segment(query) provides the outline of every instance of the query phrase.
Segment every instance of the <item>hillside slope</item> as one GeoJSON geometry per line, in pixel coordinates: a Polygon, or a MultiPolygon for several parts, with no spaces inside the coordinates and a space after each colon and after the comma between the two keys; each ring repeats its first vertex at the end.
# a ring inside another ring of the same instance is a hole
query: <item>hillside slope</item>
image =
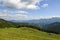
{"type": "Polygon", "coordinates": [[[10,27],[14,27],[16,25],[12,22],[6,21],[7,20],[0,19],[0,28],[10,27]]]}
{"type": "Polygon", "coordinates": [[[40,30],[40,28],[35,24],[24,23],[18,22],[20,23],[16,22],[6,21],[7,20],[0,19],[0,28],[11,28],[9,27],[17,28],[24,27],[28,27],[40,30]]]}
{"type": "Polygon", "coordinates": [[[60,40],[60,34],[55,34],[49,35],[49,34],[45,32],[39,31],[35,29],[24,27],[20,27],[22,28],[6,28],[0,29],[0,40],[60,40]]]}
{"type": "Polygon", "coordinates": [[[56,22],[49,24],[45,25],[44,29],[48,31],[55,32],[56,33],[60,33],[60,22],[56,22]]]}

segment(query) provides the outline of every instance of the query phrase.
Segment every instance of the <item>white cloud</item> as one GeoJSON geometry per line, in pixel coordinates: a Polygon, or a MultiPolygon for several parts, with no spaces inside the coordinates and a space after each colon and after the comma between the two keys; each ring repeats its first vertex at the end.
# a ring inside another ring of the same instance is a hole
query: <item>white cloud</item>
{"type": "Polygon", "coordinates": [[[0,18],[8,20],[24,20],[28,17],[27,14],[29,12],[23,11],[21,11],[17,10],[19,11],[14,11],[4,10],[0,10],[0,18]]]}
{"type": "Polygon", "coordinates": [[[27,8],[30,9],[39,9],[39,7],[34,5],[28,5],[27,8]]]}
{"type": "Polygon", "coordinates": [[[42,1],[43,0],[1,0],[0,2],[4,3],[0,5],[3,6],[10,8],[14,8],[21,9],[21,8],[26,9],[35,9],[39,8],[36,4],[42,1]]]}
{"type": "MultiPolygon", "coordinates": [[[[11,8],[12,9],[12,8],[21,9],[39,9],[39,6],[35,5],[38,3],[39,5],[42,0],[0,0],[0,2],[3,4],[0,4],[0,6],[7,7],[7,8],[11,8]]],[[[11,11],[13,10],[6,10],[8,9],[4,10],[0,10],[0,18],[2,18],[8,20],[26,20],[37,19],[44,18],[40,16],[34,16],[28,15],[27,16],[28,12],[19,10],[11,11]]],[[[42,7],[48,7],[48,4],[43,4],[42,7]]]]}
{"type": "Polygon", "coordinates": [[[43,4],[42,7],[44,8],[48,7],[48,4],[43,4]]]}
{"type": "Polygon", "coordinates": [[[19,11],[14,11],[4,10],[0,10],[0,18],[7,20],[26,20],[39,19],[46,19],[54,17],[60,17],[60,16],[34,16],[30,15],[30,16],[26,14],[29,13],[25,11],[21,11],[17,10],[19,11]]]}

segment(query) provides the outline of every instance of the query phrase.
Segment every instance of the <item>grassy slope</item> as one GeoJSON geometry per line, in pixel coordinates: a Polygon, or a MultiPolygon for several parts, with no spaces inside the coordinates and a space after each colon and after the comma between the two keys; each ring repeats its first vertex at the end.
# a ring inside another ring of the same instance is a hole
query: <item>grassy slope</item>
{"type": "Polygon", "coordinates": [[[7,21],[6,21],[2,19],[0,19],[0,28],[11,27],[15,27],[15,25],[13,25],[14,23],[7,21]]]}
{"type": "Polygon", "coordinates": [[[6,28],[0,29],[0,40],[60,40],[60,35],[58,34],[49,35],[48,33],[36,30],[36,29],[29,28],[23,27],[25,28],[22,27],[20,28],[6,28]]]}

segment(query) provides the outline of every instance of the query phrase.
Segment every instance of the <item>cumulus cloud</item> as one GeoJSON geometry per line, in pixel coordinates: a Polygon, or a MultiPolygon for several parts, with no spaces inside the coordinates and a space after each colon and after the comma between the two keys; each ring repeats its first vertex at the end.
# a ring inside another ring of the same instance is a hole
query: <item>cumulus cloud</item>
{"type": "MultiPolygon", "coordinates": [[[[15,10],[18,9],[39,9],[39,6],[35,4],[41,4],[39,3],[43,0],[0,0],[0,6],[5,7],[3,8],[8,8],[13,9],[14,7],[15,11],[4,9],[0,10],[0,18],[2,18],[8,20],[24,20],[35,19],[39,19],[41,17],[28,15],[28,12],[19,10],[15,10]]],[[[47,7],[49,5],[47,4],[43,4],[42,7],[47,7]]]]}
{"type": "Polygon", "coordinates": [[[43,0],[0,0],[0,2],[3,4],[0,4],[0,6],[4,6],[9,8],[13,8],[22,9],[20,8],[27,9],[36,9],[40,7],[36,5],[38,3],[42,1],[43,0]]]}
{"type": "Polygon", "coordinates": [[[12,11],[4,10],[0,10],[0,18],[8,20],[24,20],[28,17],[27,14],[29,12],[23,11],[12,11]]]}
{"type": "Polygon", "coordinates": [[[42,7],[44,8],[48,7],[48,4],[43,4],[42,7]]]}
{"type": "Polygon", "coordinates": [[[42,19],[40,18],[45,19],[46,19],[54,17],[60,17],[60,16],[34,16],[30,15],[29,17],[28,12],[24,11],[21,11],[17,10],[19,11],[14,11],[4,10],[0,10],[0,18],[7,20],[27,20],[38,19],[42,19]]]}

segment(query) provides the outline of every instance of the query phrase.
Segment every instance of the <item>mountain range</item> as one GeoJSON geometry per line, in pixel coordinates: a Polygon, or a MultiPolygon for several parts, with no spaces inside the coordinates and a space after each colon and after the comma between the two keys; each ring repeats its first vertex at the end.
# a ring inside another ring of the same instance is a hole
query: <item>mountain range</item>
{"type": "Polygon", "coordinates": [[[56,22],[60,22],[60,17],[51,17],[53,18],[45,19],[40,19],[28,20],[10,20],[13,22],[24,22],[37,24],[41,26],[43,26],[47,24],[50,24],[56,22]]]}
{"type": "Polygon", "coordinates": [[[44,30],[51,31],[51,32],[57,32],[58,33],[59,32],[60,33],[60,18],[55,17],[55,18],[50,18],[50,19],[39,19],[39,20],[22,20],[22,21],[14,20],[14,21],[6,21],[6,20],[0,19],[0,27],[4,28],[4,27],[20,27],[20,26],[23,27],[23,26],[26,26],[26,27],[28,26],[29,28],[30,26],[33,28],[34,27],[34,28],[39,28],[44,30]],[[34,26],[34,24],[37,24],[34,26]],[[36,26],[36,27],[35,27],[36,26]]]}

